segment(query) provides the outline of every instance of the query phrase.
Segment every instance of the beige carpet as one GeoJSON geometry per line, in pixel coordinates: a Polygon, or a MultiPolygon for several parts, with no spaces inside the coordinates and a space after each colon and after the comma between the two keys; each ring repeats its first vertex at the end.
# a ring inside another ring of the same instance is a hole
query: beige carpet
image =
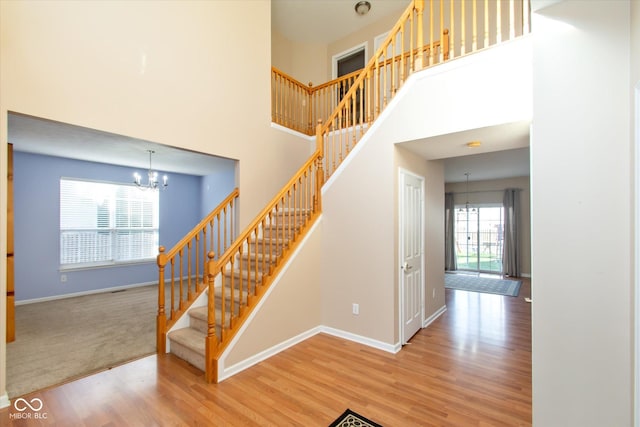
{"type": "Polygon", "coordinates": [[[155,320],[157,309],[157,286],[147,286],[119,291],[24,305],[16,306],[16,341],[7,345],[7,385],[9,397],[13,398],[75,378],[112,367],[155,352],[155,320]]]}

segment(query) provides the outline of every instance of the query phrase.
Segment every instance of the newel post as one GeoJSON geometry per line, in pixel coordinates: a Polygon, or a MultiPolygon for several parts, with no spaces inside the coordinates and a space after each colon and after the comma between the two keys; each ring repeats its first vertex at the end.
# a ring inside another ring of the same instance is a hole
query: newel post
{"type": "Polygon", "coordinates": [[[207,329],[207,335],[205,345],[205,375],[207,383],[217,383],[218,377],[217,366],[217,362],[214,357],[217,349],[218,343],[217,337],[215,331],[215,303],[214,288],[216,272],[216,262],[214,259],[215,255],[212,250],[208,254],[209,259],[207,263],[208,289],[207,329]]]}
{"type": "Polygon", "coordinates": [[[167,261],[167,257],[165,253],[165,246],[159,246],[159,253],[157,257],[157,264],[159,269],[158,292],[158,302],[157,325],[157,350],[158,354],[162,354],[166,353],[166,324],[167,320],[165,312],[165,290],[164,271],[167,261]]]}

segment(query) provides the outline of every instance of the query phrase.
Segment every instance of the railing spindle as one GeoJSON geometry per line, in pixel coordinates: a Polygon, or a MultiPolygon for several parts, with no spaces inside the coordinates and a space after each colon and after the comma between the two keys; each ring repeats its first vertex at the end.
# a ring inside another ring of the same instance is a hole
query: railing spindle
{"type": "Polygon", "coordinates": [[[429,65],[434,65],[434,56],[435,52],[434,45],[434,15],[433,4],[434,0],[429,0],[430,8],[429,16],[430,20],[430,24],[429,27],[430,31],[429,42],[430,49],[429,60],[429,65]]]}
{"type": "Polygon", "coordinates": [[[165,246],[159,246],[159,254],[157,258],[157,264],[159,269],[158,290],[158,310],[156,322],[156,346],[158,353],[162,354],[166,353],[166,332],[167,318],[165,312],[165,281],[164,276],[166,261],[165,246]]]}

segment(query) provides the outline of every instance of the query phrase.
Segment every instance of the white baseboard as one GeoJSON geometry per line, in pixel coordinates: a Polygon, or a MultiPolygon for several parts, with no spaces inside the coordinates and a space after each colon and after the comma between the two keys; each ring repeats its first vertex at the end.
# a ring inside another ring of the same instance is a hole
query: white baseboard
{"type": "Polygon", "coordinates": [[[149,282],[113,287],[79,292],[32,299],[16,301],[15,304],[16,306],[35,303],[50,301],[88,295],[111,292],[147,286],[156,285],[158,281],[152,281],[154,282],[149,282]]]}
{"type": "Polygon", "coordinates": [[[10,401],[7,393],[6,392],[2,395],[0,395],[0,409],[5,408],[10,406],[10,401]]]}
{"type": "Polygon", "coordinates": [[[390,344],[348,332],[325,326],[317,326],[248,358],[229,367],[220,366],[219,376],[218,380],[220,382],[265,360],[319,333],[323,333],[358,343],[387,352],[396,354],[401,348],[401,344],[390,344]]]}
{"type": "Polygon", "coordinates": [[[390,344],[370,338],[348,332],[325,326],[321,326],[320,332],[327,333],[327,334],[355,342],[374,348],[391,353],[395,353],[399,352],[402,346],[400,343],[390,344]]]}
{"type": "MultiPolygon", "coordinates": [[[[242,371],[251,367],[256,364],[269,358],[315,335],[320,332],[320,327],[315,327],[259,353],[233,365],[227,368],[221,365],[220,368],[218,381],[220,382],[242,371]]],[[[224,362],[222,359],[222,365],[224,362]]]]}
{"type": "Polygon", "coordinates": [[[522,272],[521,277],[525,278],[529,278],[529,279],[531,278],[531,274],[529,273],[523,273],[522,272]]]}
{"type": "Polygon", "coordinates": [[[429,326],[432,323],[446,311],[447,309],[446,305],[444,305],[440,308],[433,314],[423,321],[422,327],[425,328],[429,326]]]}

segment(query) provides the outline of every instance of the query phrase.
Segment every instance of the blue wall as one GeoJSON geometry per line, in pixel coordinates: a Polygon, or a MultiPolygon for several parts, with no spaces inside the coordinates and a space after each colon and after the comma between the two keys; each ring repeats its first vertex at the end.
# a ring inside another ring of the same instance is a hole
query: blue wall
{"type": "MultiPolygon", "coordinates": [[[[144,283],[157,282],[157,267],[155,261],[132,265],[59,272],[59,181],[61,177],[79,178],[124,183],[132,182],[133,168],[18,152],[14,152],[14,185],[15,285],[16,301],[28,300],[144,283]],[[66,275],[66,282],[61,281],[62,274],[66,275]]],[[[203,205],[212,203],[214,208],[231,190],[215,201],[211,194],[203,200],[203,182],[211,178],[169,173],[169,188],[160,192],[160,244],[169,249],[202,219],[203,205]]],[[[228,182],[229,170],[225,173],[215,173],[216,181],[228,182]]]]}
{"type": "Polygon", "coordinates": [[[222,166],[215,172],[202,178],[201,194],[202,206],[201,217],[203,218],[219,205],[219,203],[231,193],[236,186],[235,181],[235,173],[236,161],[230,161],[222,166]]]}

